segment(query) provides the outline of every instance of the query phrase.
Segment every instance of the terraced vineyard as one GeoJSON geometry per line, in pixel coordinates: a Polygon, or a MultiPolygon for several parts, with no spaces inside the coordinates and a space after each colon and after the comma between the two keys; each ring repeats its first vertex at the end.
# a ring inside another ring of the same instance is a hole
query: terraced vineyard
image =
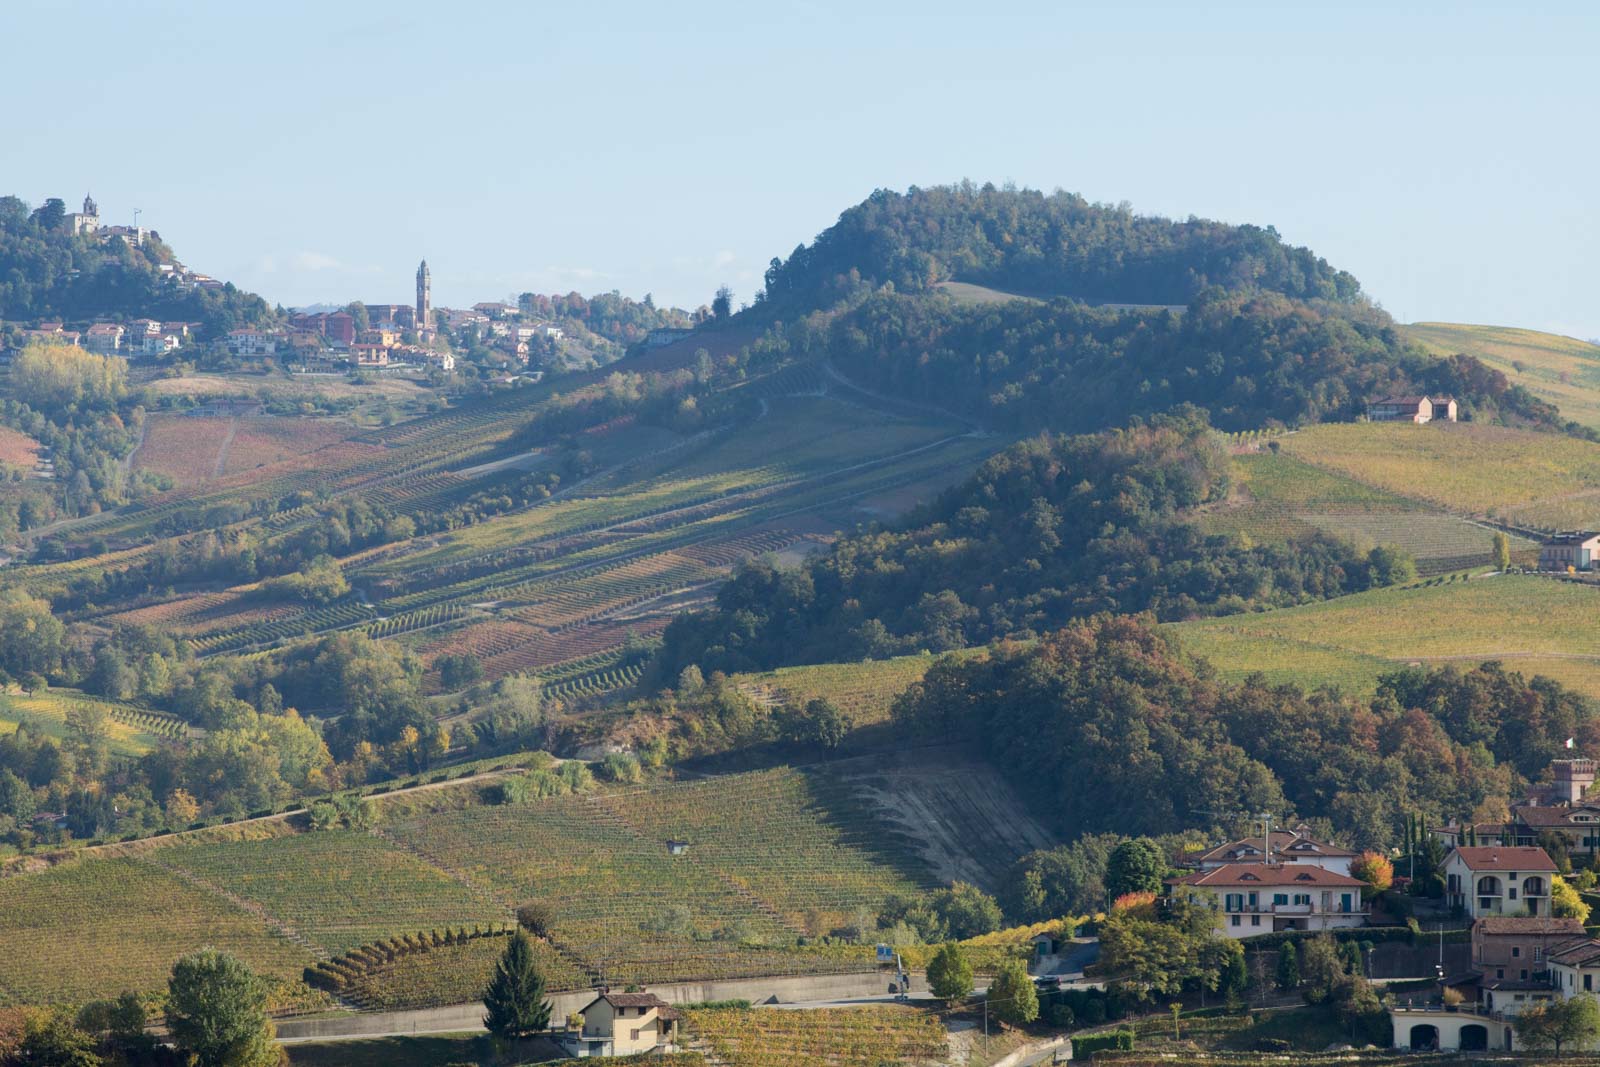
{"type": "MultiPolygon", "coordinates": [[[[966,772],[948,803],[906,791],[889,807],[876,791],[893,788],[894,768],[879,767],[866,777],[786,769],[545,799],[520,805],[419,807],[395,800],[377,831],[298,831],[281,819],[116,847],[75,864],[0,879],[0,944],[17,948],[18,965],[0,968],[0,1000],[73,1001],[158,986],[175,957],[203,942],[231,948],[275,977],[294,979],[309,965],[361,958],[361,967],[339,967],[342,992],[372,1005],[414,1005],[454,998],[478,983],[490,949],[452,944],[446,932],[503,930],[520,904],[540,900],[553,910],[550,973],[579,988],[594,979],[643,982],[854,971],[871,966],[871,945],[800,946],[800,935],[826,933],[895,893],[909,893],[933,885],[933,861],[911,835],[938,821],[991,856],[1047,845],[1049,839],[1005,837],[1028,820],[986,809],[1006,788],[966,772]],[[918,813],[904,831],[891,820],[891,809],[918,813]],[[668,839],[688,841],[687,854],[669,855],[668,839]],[[71,967],[58,966],[57,952],[74,954],[71,967]]],[[[945,780],[937,773],[918,773],[919,787],[945,780]]]]}
{"type": "Polygon", "coordinates": [[[0,968],[0,1004],[76,1003],[130,989],[149,991],[164,986],[173,962],[181,955],[210,944],[241,957],[262,974],[294,979],[315,959],[310,952],[271,930],[251,913],[154,866],[131,859],[89,859],[29,875],[0,878],[0,946],[4,946],[4,966],[0,968]]]}
{"type": "Polygon", "coordinates": [[[928,1067],[946,1062],[949,1054],[944,1026],[935,1014],[900,1007],[873,1007],[798,1012],[743,1009],[688,1010],[683,1023],[691,1049],[703,1049],[727,1067],[788,1067],[796,1063],[825,1063],[846,1067],[878,1067],[881,1063],[928,1067]]]}
{"type": "MultiPolygon", "coordinates": [[[[503,936],[474,936],[462,941],[437,945],[433,943],[433,931],[421,931],[414,935],[364,947],[337,965],[350,966],[355,975],[338,983],[337,994],[371,1011],[394,1011],[470,1002],[480,997],[508,943],[503,936]]],[[[544,941],[533,938],[534,954],[550,992],[587,989],[591,978],[586,971],[579,970],[544,941]]]]}
{"type": "Polygon", "coordinates": [[[12,732],[20,722],[27,722],[30,729],[58,739],[65,738],[69,734],[68,716],[75,708],[91,707],[103,712],[108,720],[107,731],[112,753],[122,756],[137,756],[148,752],[162,740],[182,737],[188,729],[177,717],[140,706],[96,697],[71,689],[58,688],[38,691],[31,694],[17,692],[0,695],[0,732],[12,732]]]}
{"type": "Polygon", "coordinates": [[[1600,604],[1600,589],[1543,577],[1507,575],[1464,582],[1440,582],[1372,591],[1330,601],[1252,615],[1227,617],[1170,625],[1183,647],[1212,661],[1224,675],[1238,678],[1258,670],[1272,679],[1311,685],[1334,681],[1352,692],[1369,692],[1379,673],[1411,663],[1436,664],[1453,662],[1465,668],[1493,659],[1527,675],[1544,674],[1600,698],[1600,642],[1591,623],[1600,604]]]}
{"type": "Polygon", "coordinates": [[[1373,488],[1457,514],[1487,515],[1530,527],[1551,529],[1600,524],[1600,445],[1570,437],[1477,424],[1443,424],[1360,423],[1320,425],[1281,438],[1281,450],[1309,464],[1373,488]]]}
{"type": "Polygon", "coordinates": [[[891,892],[906,892],[928,883],[928,872],[886,824],[838,784],[796,771],[774,771],[585,797],[567,796],[519,806],[443,813],[397,823],[386,831],[420,857],[490,891],[507,906],[540,899],[555,908],[555,940],[615,980],[652,980],[828,970],[862,965],[865,954],[842,959],[816,956],[791,947],[798,932],[826,932],[860,906],[875,907],[891,892]],[[664,842],[675,833],[692,842],[686,856],[669,856],[664,842]]]}
{"type": "MultiPolygon", "coordinates": [[[[1235,456],[1234,465],[1238,485],[1229,503],[1204,509],[1197,517],[1201,527],[1212,533],[1243,533],[1259,540],[1282,540],[1320,530],[1362,545],[1395,544],[1413,554],[1425,574],[1490,562],[1493,529],[1438,510],[1379,486],[1367,484],[1344,472],[1326,469],[1282,451],[1235,456]]],[[[1513,536],[1513,550],[1525,564],[1536,560],[1536,544],[1529,539],[1513,536]]],[[[1313,457],[1322,455],[1315,442],[1302,444],[1313,457]]],[[[1312,438],[1326,427],[1300,433],[1312,438]]]]}
{"type": "Polygon", "coordinates": [[[165,848],[150,852],[152,862],[252,903],[323,952],[337,954],[395,933],[507,922],[511,914],[487,897],[376,837],[352,831],[326,831],[291,835],[263,841],[229,841],[165,848]]]}

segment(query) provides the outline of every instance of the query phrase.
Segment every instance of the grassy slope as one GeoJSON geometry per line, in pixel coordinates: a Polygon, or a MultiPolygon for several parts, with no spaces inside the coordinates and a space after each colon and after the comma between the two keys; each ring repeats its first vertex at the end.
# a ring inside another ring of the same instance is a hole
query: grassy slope
{"type": "MultiPolygon", "coordinates": [[[[922,678],[938,657],[930,655],[909,655],[896,658],[855,663],[831,663],[781,668],[775,670],[733,676],[735,684],[765,702],[786,703],[791,700],[801,704],[817,698],[827,699],[849,714],[858,727],[886,721],[893,701],[909,686],[922,678]]],[[[963,657],[980,654],[981,650],[974,649],[953,653],[963,657]]]]}
{"type": "Polygon", "coordinates": [[[1520,524],[1552,529],[1600,524],[1600,445],[1564,436],[1475,424],[1443,424],[1355,423],[1316,426],[1281,438],[1281,451],[1308,464],[1387,492],[1456,514],[1485,515],[1520,524]]]}
{"type": "Polygon", "coordinates": [[[1507,327],[1425,322],[1404,326],[1407,335],[1438,356],[1465,352],[1504,372],[1513,383],[1524,386],[1539,397],[1557,405],[1565,417],[1588,426],[1600,427],[1600,346],[1564,336],[1507,327]]]}
{"type": "Polygon", "coordinates": [[[1454,662],[1466,668],[1486,660],[1501,660],[1511,669],[1553,677],[1590,695],[1600,697],[1600,639],[1591,623],[1600,607],[1600,589],[1536,577],[1511,575],[1463,582],[1446,582],[1372,591],[1340,599],[1259,614],[1225,617],[1169,626],[1186,650],[1211,660],[1226,677],[1239,678],[1258,670],[1274,681],[1295,681],[1308,686],[1332,681],[1353,692],[1370,692],[1379,673],[1413,662],[1432,664],[1454,662]]]}

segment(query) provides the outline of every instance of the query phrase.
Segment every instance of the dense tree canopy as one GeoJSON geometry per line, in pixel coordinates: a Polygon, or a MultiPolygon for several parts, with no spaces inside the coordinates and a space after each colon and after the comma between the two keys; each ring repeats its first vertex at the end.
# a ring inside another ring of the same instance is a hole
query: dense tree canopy
{"type": "Polygon", "coordinates": [[[889,284],[902,291],[918,291],[944,280],[957,279],[1048,294],[1139,303],[1183,304],[1209,285],[1277,290],[1296,297],[1353,300],[1360,294],[1357,281],[1305,249],[1286,246],[1271,227],[1239,226],[1192,218],[1182,222],[1135,214],[1126,206],[1093,205],[1077,194],[979,187],[969,183],[897,192],[881,189],[846,212],[810,246],[801,246],[785,261],[774,260],[766,276],[765,300],[782,305],[825,306],[856,287],[889,284]]]}
{"type": "MultiPolygon", "coordinates": [[[[1598,725],[1591,704],[1543,679],[1528,681],[1491,663],[1468,672],[1404,670],[1386,678],[1378,695],[1368,702],[1251,679],[1237,686],[1218,682],[1202,664],[1189,665],[1162,634],[1137,618],[1104,616],[1075,623],[1029,647],[997,647],[987,658],[940,661],[895,704],[895,718],[912,735],[974,745],[1010,774],[1068,838],[1084,833],[1153,834],[1214,825],[1213,811],[1263,810],[1329,818],[1337,835],[1353,846],[1386,848],[1398,842],[1404,813],[1420,810],[1436,817],[1467,814],[1488,797],[1504,798],[1525,781],[1516,771],[1560,737],[1592,738],[1598,725]],[[1493,740],[1482,739],[1448,711],[1487,695],[1501,728],[1493,740]],[[1571,718],[1547,715],[1552,693],[1571,718]],[[1408,706],[1410,694],[1436,694],[1423,706],[1408,706]]],[[[1031,912],[1051,881],[1066,884],[1078,903],[1098,864],[1067,859],[1060,874],[1043,862],[1015,875],[1007,896],[1031,912]]]]}
{"type": "Polygon", "coordinates": [[[14,195],[0,198],[0,320],[23,321],[54,317],[69,321],[138,316],[198,322],[207,336],[218,336],[239,325],[263,323],[273,317],[272,309],[258,296],[235,289],[230,283],[219,289],[186,288],[160,273],[158,264],[171,261],[171,251],[154,239],[137,248],[118,237],[72,236],[62,226],[63,206],[57,199],[34,211],[14,195]]]}

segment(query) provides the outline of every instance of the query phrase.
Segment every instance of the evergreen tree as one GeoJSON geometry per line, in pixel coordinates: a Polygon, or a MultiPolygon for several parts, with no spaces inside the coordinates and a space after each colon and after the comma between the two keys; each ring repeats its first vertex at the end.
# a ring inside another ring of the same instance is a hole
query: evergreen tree
{"type": "Polygon", "coordinates": [[[1286,942],[1280,950],[1276,974],[1277,984],[1280,990],[1287,992],[1297,988],[1301,982],[1298,953],[1292,942],[1286,942]]]}
{"type": "Polygon", "coordinates": [[[534,958],[531,939],[519,928],[513,935],[483,996],[486,1013],[483,1023],[491,1033],[504,1038],[519,1037],[534,1031],[546,1030],[549,1026],[553,1006],[545,997],[545,980],[534,958]]]}
{"type": "Polygon", "coordinates": [[[956,942],[946,942],[927,966],[927,976],[931,991],[935,997],[948,1002],[965,998],[973,992],[973,970],[956,942]]]}

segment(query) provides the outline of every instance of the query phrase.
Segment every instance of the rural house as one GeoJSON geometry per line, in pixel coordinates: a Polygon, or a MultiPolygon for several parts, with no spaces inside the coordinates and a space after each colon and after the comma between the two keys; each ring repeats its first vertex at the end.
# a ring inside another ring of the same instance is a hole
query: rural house
{"type": "Polygon", "coordinates": [[[1311,864],[1332,872],[1348,876],[1356,854],[1352,851],[1313,839],[1305,827],[1292,831],[1276,831],[1271,834],[1269,855],[1266,839],[1259,836],[1229,842],[1198,854],[1189,854],[1179,857],[1180,866],[1214,869],[1228,864],[1273,862],[1311,864]]]}
{"type": "Polygon", "coordinates": [[[1433,397],[1423,396],[1389,396],[1370,401],[1367,406],[1367,418],[1371,421],[1407,421],[1419,424],[1424,424],[1437,419],[1453,422],[1457,421],[1457,405],[1454,399],[1446,396],[1433,397]]]}
{"type": "Polygon", "coordinates": [[[85,340],[85,347],[91,352],[109,354],[119,351],[122,347],[125,331],[124,326],[108,323],[95,323],[89,327],[85,340]]]}
{"type": "Polygon", "coordinates": [[[1217,933],[1239,939],[1284,930],[1321,930],[1361,926],[1364,921],[1361,898],[1362,881],[1307,863],[1232,863],[1183,876],[1170,882],[1170,895],[1212,908],[1217,914],[1217,933]]]}
{"type": "Polygon", "coordinates": [[[652,993],[613,993],[603,990],[598,997],[581,1010],[581,1028],[571,1029],[558,1039],[567,1053],[572,1057],[625,1056],[669,1050],[678,1017],[678,1012],[652,993]]]}
{"type": "Polygon", "coordinates": [[[1589,571],[1600,557],[1600,533],[1582,532],[1557,533],[1543,541],[1540,548],[1539,567],[1540,571],[1589,571]]]}
{"type": "Polygon", "coordinates": [[[1530,981],[1549,968],[1549,957],[1553,949],[1567,945],[1575,939],[1587,939],[1587,933],[1581,921],[1575,918],[1490,916],[1472,925],[1471,936],[1473,969],[1486,981],[1530,981]]]}
{"type": "Polygon", "coordinates": [[[1441,979],[1441,987],[1458,991],[1468,1002],[1457,1005],[1407,999],[1390,1009],[1395,1046],[1419,1051],[1481,1051],[1493,1047],[1512,1051],[1520,1046],[1513,1023],[1515,1016],[1532,1007],[1600,989],[1600,941],[1589,939],[1579,919],[1490,917],[1478,920],[1472,927],[1473,967],[1469,973],[1441,979]]]}
{"type": "Polygon", "coordinates": [[[1444,864],[1447,902],[1453,907],[1461,908],[1474,920],[1490,916],[1526,914],[1533,917],[1550,916],[1552,880],[1558,869],[1542,848],[1521,846],[1465,846],[1455,848],[1447,857],[1444,864]]]}

